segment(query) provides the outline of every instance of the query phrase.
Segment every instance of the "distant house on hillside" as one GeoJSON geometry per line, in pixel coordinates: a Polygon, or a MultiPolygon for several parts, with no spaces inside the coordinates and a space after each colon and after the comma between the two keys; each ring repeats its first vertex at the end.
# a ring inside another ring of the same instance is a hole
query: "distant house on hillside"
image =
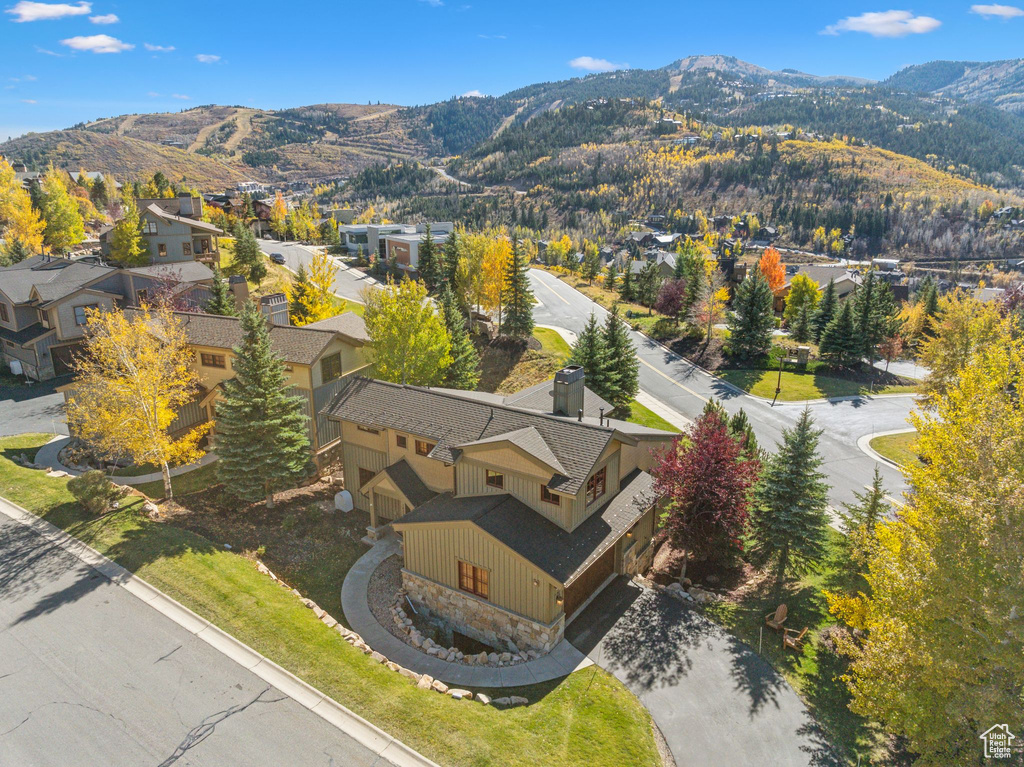
{"type": "Polygon", "coordinates": [[[796,273],[788,276],[785,283],[775,294],[774,308],[776,312],[782,312],[785,307],[785,300],[791,288],[792,280],[797,274],[809,277],[820,289],[824,290],[830,280],[834,280],[837,298],[842,299],[854,292],[862,281],[860,274],[840,266],[820,265],[802,265],[796,273]]]}

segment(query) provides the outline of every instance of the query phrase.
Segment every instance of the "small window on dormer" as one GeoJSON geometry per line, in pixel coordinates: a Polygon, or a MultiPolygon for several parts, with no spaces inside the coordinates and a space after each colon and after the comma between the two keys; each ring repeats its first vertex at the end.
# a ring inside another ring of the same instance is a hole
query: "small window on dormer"
{"type": "Polygon", "coordinates": [[[499,489],[504,489],[504,474],[490,470],[486,470],[486,486],[499,489]]]}

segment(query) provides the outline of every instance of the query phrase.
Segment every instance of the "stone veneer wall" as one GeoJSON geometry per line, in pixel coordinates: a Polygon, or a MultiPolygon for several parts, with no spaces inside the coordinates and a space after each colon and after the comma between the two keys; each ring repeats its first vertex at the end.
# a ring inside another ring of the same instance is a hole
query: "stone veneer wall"
{"type": "Polygon", "coordinates": [[[432,616],[441,620],[457,631],[499,649],[507,649],[513,652],[521,650],[533,650],[539,653],[549,652],[562,638],[564,627],[564,615],[560,616],[554,624],[545,625],[502,609],[488,602],[403,570],[403,585],[412,600],[417,603],[417,608],[425,608],[432,616]]]}

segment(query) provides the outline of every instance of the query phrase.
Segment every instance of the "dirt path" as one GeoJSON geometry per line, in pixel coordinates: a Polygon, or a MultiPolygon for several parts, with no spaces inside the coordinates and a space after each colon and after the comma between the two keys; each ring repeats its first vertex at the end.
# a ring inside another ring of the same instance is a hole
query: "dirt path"
{"type": "Polygon", "coordinates": [[[117,135],[122,136],[126,134],[134,125],[141,115],[134,114],[127,117],[120,125],[117,130],[117,135]]]}
{"type": "Polygon", "coordinates": [[[352,119],[351,122],[356,122],[365,121],[378,118],[395,113],[400,110],[398,106],[394,108],[360,116],[352,119]]]}
{"type": "Polygon", "coordinates": [[[505,131],[522,112],[525,109],[526,103],[517,108],[515,112],[504,119],[498,127],[492,134],[491,139],[495,138],[505,131]]]}
{"type": "Polygon", "coordinates": [[[225,152],[229,154],[237,148],[252,132],[252,118],[256,110],[248,109],[250,110],[240,110],[237,114],[237,126],[235,131],[229,139],[223,145],[225,152]]]}
{"type": "Polygon", "coordinates": [[[195,140],[187,149],[188,153],[193,153],[204,146],[206,140],[212,133],[230,120],[234,118],[234,113],[224,120],[211,124],[202,128],[198,133],[195,140]]]}

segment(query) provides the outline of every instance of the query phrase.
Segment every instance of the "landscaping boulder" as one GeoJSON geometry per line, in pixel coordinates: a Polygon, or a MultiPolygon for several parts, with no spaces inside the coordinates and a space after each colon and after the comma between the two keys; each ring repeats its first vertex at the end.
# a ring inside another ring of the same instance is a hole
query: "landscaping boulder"
{"type": "Polygon", "coordinates": [[[430,689],[434,681],[433,677],[427,674],[423,674],[419,679],[417,683],[417,687],[421,689],[430,689]]]}
{"type": "Polygon", "coordinates": [[[398,672],[401,668],[398,664],[392,661],[386,661],[384,665],[390,670],[394,672],[398,672]]]}
{"type": "Polygon", "coordinates": [[[488,662],[496,664],[499,662],[500,658],[496,653],[493,652],[489,654],[488,653],[487,658],[488,662]]]}
{"type": "Polygon", "coordinates": [[[478,693],[476,697],[477,700],[484,705],[489,705],[491,702],[491,698],[487,695],[482,693],[478,693]]]}
{"type": "Polygon", "coordinates": [[[492,700],[493,705],[506,707],[511,705],[511,699],[508,697],[503,697],[492,700]]]}
{"type": "Polygon", "coordinates": [[[520,696],[510,696],[510,702],[512,706],[519,706],[528,705],[529,701],[525,698],[520,696]]]}
{"type": "Polygon", "coordinates": [[[489,658],[488,654],[485,652],[481,652],[476,656],[477,662],[481,664],[485,664],[488,662],[489,658]]]}
{"type": "Polygon", "coordinates": [[[398,667],[398,673],[403,676],[415,683],[419,683],[420,675],[415,672],[403,667],[398,667]]]}
{"type": "Polygon", "coordinates": [[[328,627],[332,628],[336,626],[338,622],[330,614],[325,614],[321,619],[328,627]]]}
{"type": "Polygon", "coordinates": [[[382,663],[386,661],[386,657],[377,651],[373,651],[370,655],[373,660],[379,663],[382,663]]]}
{"type": "Polygon", "coordinates": [[[434,680],[431,685],[431,689],[432,689],[442,694],[448,693],[449,689],[447,685],[438,680],[434,680]]]}
{"type": "Polygon", "coordinates": [[[466,699],[471,700],[473,697],[473,693],[470,691],[462,689],[449,689],[448,694],[452,697],[456,699],[466,699]]]}

